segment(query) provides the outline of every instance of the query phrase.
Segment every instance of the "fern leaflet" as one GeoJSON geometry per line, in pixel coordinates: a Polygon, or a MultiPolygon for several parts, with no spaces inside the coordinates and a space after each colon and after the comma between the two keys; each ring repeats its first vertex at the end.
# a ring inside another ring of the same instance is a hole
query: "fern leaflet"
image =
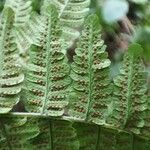
{"type": "MultiPolygon", "coordinates": [[[[37,28],[37,24],[35,25],[36,22],[32,20],[34,20],[34,18],[38,18],[37,15],[32,15],[31,12],[32,11],[31,2],[30,0],[7,0],[5,4],[5,8],[9,8],[8,7],[12,9],[14,13],[14,25],[13,29],[15,34],[15,38],[19,52],[20,56],[26,57],[26,55],[27,51],[32,43],[37,43],[37,39],[36,38],[39,32],[38,32],[37,28]]],[[[40,29],[40,25],[39,23],[39,27],[40,29]]],[[[22,59],[20,59],[21,61],[22,61],[22,59]]],[[[23,61],[27,61],[25,60],[23,60],[23,61]]],[[[23,63],[25,63],[24,62],[20,62],[23,63]]]]}
{"type": "Polygon", "coordinates": [[[10,118],[10,117],[3,118],[4,117],[0,118],[0,149],[3,150],[28,150],[26,149],[32,150],[31,146],[30,141],[31,140],[39,134],[39,132],[38,123],[36,119],[31,118],[27,119],[27,118],[14,117],[10,118]]]}
{"type": "Polygon", "coordinates": [[[105,48],[104,42],[101,38],[100,27],[98,22],[98,18],[96,15],[92,15],[87,18],[87,19],[85,23],[84,29],[82,32],[82,34],[77,47],[75,51],[76,53],[73,64],[71,66],[72,71],[71,72],[71,78],[73,79],[73,83],[72,85],[73,89],[70,95],[70,109],[69,113],[70,115],[78,118],[87,119],[96,123],[101,124],[105,123],[108,113],[108,109],[110,102],[111,93],[111,89],[109,77],[109,68],[110,62],[107,58],[107,54],[105,51],[106,46],[105,48]]]}
{"type": "Polygon", "coordinates": [[[18,27],[15,28],[15,32],[17,45],[21,55],[26,56],[28,56],[28,51],[30,47],[32,44],[39,45],[40,45],[41,33],[43,32],[44,28],[45,18],[41,16],[36,13],[33,12],[31,15],[31,16],[29,20],[24,26],[18,27]]]}
{"type": "Polygon", "coordinates": [[[10,111],[17,102],[18,104],[19,98],[19,94],[21,90],[21,84],[24,79],[24,75],[21,72],[21,66],[18,64],[17,59],[17,46],[15,42],[14,34],[13,29],[14,18],[13,16],[14,14],[11,9],[7,8],[3,10],[3,11],[0,30],[0,52],[1,56],[0,61],[0,113],[6,113],[10,111]]]}
{"type": "Polygon", "coordinates": [[[46,7],[50,4],[54,4],[57,8],[59,15],[59,16],[63,31],[62,38],[64,38],[67,45],[70,46],[73,44],[74,40],[78,38],[80,34],[79,32],[80,28],[82,25],[84,21],[84,17],[88,14],[89,10],[90,0],[56,0],[45,0],[42,9],[43,7],[42,11],[45,12],[46,7]]]}
{"type": "Polygon", "coordinates": [[[40,120],[39,126],[40,128],[40,133],[37,137],[33,139],[32,143],[33,147],[33,150],[41,149],[42,150],[77,150],[79,149],[79,145],[78,141],[76,137],[76,133],[74,128],[72,127],[72,123],[68,121],[61,121],[51,120],[47,120],[43,119],[45,120],[40,120]]]}
{"type": "Polygon", "coordinates": [[[137,149],[133,149],[133,135],[126,132],[115,130],[103,127],[101,127],[97,125],[92,125],[81,123],[75,123],[74,126],[77,132],[77,137],[79,141],[80,146],[80,150],[135,150],[137,149]]]}
{"type": "Polygon", "coordinates": [[[15,21],[14,25],[17,26],[24,26],[26,23],[27,22],[29,21],[31,10],[32,10],[31,5],[31,1],[29,0],[28,1],[24,0],[6,0],[5,7],[9,7],[14,11],[15,15],[15,21]]]}
{"type": "Polygon", "coordinates": [[[147,108],[143,116],[142,116],[145,122],[143,128],[141,130],[141,134],[149,138],[150,136],[150,87],[148,83],[147,87],[148,85],[147,96],[147,105],[148,103],[147,108]]]}
{"type": "Polygon", "coordinates": [[[120,70],[121,74],[114,79],[114,85],[115,83],[114,92],[115,97],[114,100],[114,110],[111,121],[114,126],[119,127],[126,128],[131,131],[139,135],[141,128],[143,128],[145,123],[144,119],[144,115],[147,109],[147,98],[146,91],[147,93],[146,80],[146,76],[144,72],[145,69],[140,56],[142,55],[142,48],[138,44],[134,44],[129,47],[128,53],[124,56],[124,59],[122,67],[120,70]]]}
{"type": "Polygon", "coordinates": [[[56,9],[53,8],[55,7],[50,7],[49,10],[49,17],[46,17],[46,21],[45,30],[42,34],[43,37],[41,41],[41,46],[34,46],[36,45],[31,46],[30,53],[30,61],[28,65],[28,72],[26,76],[27,84],[27,109],[31,112],[36,112],[48,115],[55,116],[59,116],[64,114],[64,109],[67,105],[68,104],[67,95],[67,88],[71,81],[69,77],[68,77],[70,70],[69,66],[67,66],[67,60],[65,56],[62,52],[65,48],[59,38],[60,38],[61,33],[60,26],[56,23],[58,22],[56,9]]]}

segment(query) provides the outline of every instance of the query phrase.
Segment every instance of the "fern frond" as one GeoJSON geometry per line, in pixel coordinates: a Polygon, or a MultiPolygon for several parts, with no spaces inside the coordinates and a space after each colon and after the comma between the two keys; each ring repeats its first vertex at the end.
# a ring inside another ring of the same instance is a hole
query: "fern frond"
{"type": "MultiPolygon", "coordinates": [[[[31,4],[31,0],[6,0],[5,7],[6,8],[11,8],[13,10],[14,14],[14,28],[13,28],[18,49],[19,49],[20,56],[24,56],[22,58],[26,56],[27,51],[32,43],[36,44],[35,39],[36,41],[37,34],[34,34],[39,32],[38,31],[37,29],[37,32],[35,31],[37,26],[37,23],[35,27],[35,22],[33,25],[33,14],[31,19],[31,15],[32,9],[31,4]],[[34,28],[34,32],[33,31],[34,28]]],[[[23,62],[27,60],[25,60],[19,59],[20,63],[25,63],[23,62]]]]}
{"type": "Polygon", "coordinates": [[[18,104],[19,98],[19,94],[21,90],[21,83],[22,83],[24,79],[24,75],[21,72],[21,66],[18,64],[17,59],[17,46],[15,42],[14,34],[13,29],[14,18],[13,16],[14,14],[11,9],[7,8],[3,10],[2,18],[0,26],[0,113],[6,113],[10,111],[17,102],[18,104]]]}
{"type": "Polygon", "coordinates": [[[72,123],[68,121],[62,121],[48,120],[44,119],[40,121],[40,134],[35,138],[34,138],[32,142],[33,148],[32,150],[37,150],[41,149],[42,150],[51,150],[49,149],[58,150],[77,150],[79,149],[79,145],[78,141],[76,137],[76,133],[74,128],[72,127],[72,123]]]}
{"type": "Polygon", "coordinates": [[[16,118],[12,117],[5,117],[0,118],[0,149],[3,150],[26,150],[31,148],[31,146],[30,141],[38,135],[39,133],[38,123],[36,119],[34,119],[30,118],[30,119],[18,117],[19,118],[15,117],[16,118]]]}
{"type": "Polygon", "coordinates": [[[75,127],[77,133],[77,137],[79,141],[80,146],[80,150],[134,150],[133,147],[133,135],[130,134],[125,132],[115,130],[102,127],[101,127],[97,125],[92,125],[81,123],[75,123],[74,125],[74,129],[75,127]]]}
{"type": "Polygon", "coordinates": [[[23,26],[19,28],[15,28],[16,40],[18,48],[20,52],[20,54],[25,55],[28,51],[28,50],[32,44],[39,45],[40,45],[40,39],[42,39],[41,34],[43,31],[44,33],[44,28],[45,18],[33,12],[31,15],[31,16],[28,22],[23,26]]]}
{"type": "Polygon", "coordinates": [[[148,103],[147,108],[145,114],[144,113],[143,118],[145,122],[145,123],[142,129],[141,130],[141,135],[143,135],[149,138],[150,138],[150,86],[148,83],[147,87],[148,85],[147,96],[147,105],[148,103]]]}
{"type": "Polygon", "coordinates": [[[145,139],[140,137],[135,137],[134,140],[133,144],[134,144],[133,148],[135,149],[133,150],[149,150],[150,148],[150,140],[149,139],[145,139]]]}
{"type": "Polygon", "coordinates": [[[14,117],[0,117],[0,146],[1,150],[11,150],[9,149],[16,150],[50,150],[48,149],[57,150],[150,150],[150,140],[145,138],[139,137],[130,133],[120,130],[113,129],[91,124],[83,123],[73,123],[69,121],[61,120],[53,120],[47,119],[35,118],[29,117],[31,118],[12,116],[14,117]]]}
{"type": "Polygon", "coordinates": [[[90,0],[56,0],[45,0],[44,2],[42,11],[45,11],[47,6],[50,4],[54,4],[56,6],[59,13],[60,22],[61,22],[63,30],[63,34],[62,36],[65,40],[68,46],[72,45],[73,41],[78,38],[80,34],[79,31],[84,21],[85,15],[86,17],[89,12],[89,10],[90,0]]]}
{"type": "Polygon", "coordinates": [[[64,109],[67,105],[68,104],[67,95],[67,88],[71,81],[69,77],[68,77],[70,70],[69,66],[67,64],[67,59],[63,53],[62,51],[65,51],[61,41],[60,40],[61,30],[58,22],[56,9],[53,8],[55,7],[50,7],[49,17],[45,17],[47,18],[45,24],[45,30],[42,34],[43,37],[41,41],[41,46],[34,46],[36,45],[31,46],[30,53],[30,62],[28,65],[28,69],[26,78],[27,82],[27,107],[28,111],[32,112],[36,112],[53,116],[59,116],[63,115],[64,111],[64,109]]]}
{"type": "Polygon", "coordinates": [[[9,7],[14,11],[15,15],[15,21],[14,25],[17,26],[24,26],[27,21],[28,23],[30,16],[30,14],[32,9],[31,5],[31,1],[29,0],[6,0],[5,5],[5,7],[9,7]]]}
{"type": "Polygon", "coordinates": [[[101,124],[105,123],[108,113],[108,108],[110,104],[111,96],[111,89],[109,77],[109,68],[110,62],[107,58],[107,54],[105,51],[105,47],[104,42],[101,38],[100,26],[99,23],[98,18],[96,15],[92,15],[87,18],[80,40],[79,38],[79,41],[77,47],[75,51],[76,55],[74,57],[74,61],[71,66],[72,71],[71,72],[71,77],[73,80],[73,85],[72,83],[73,90],[70,95],[70,108],[71,106],[69,113],[70,115],[78,118],[87,119],[96,123],[101,124]]]}
{"type": "Polygon", "coordinates": [[[74,123],[73,127],[76,129],[77,139],[78,137],[80,147],[79,150],[96,150],[98,144],[97,144],[99,140],[98,139],[98,135],[100,134],[99,131],[99,127],[96,125],[91,125],[83,123],[74,123]]]}
{"type": "Polygon", "coordinates": [[[120,75],[114,79],[114,85],[115,83],[114,92],[115,97],[114,100],[114,111],[112,117],[112,124],[113,124],[117,127],[127,128],[129,130],[137,134],[141,133],[140,132],[140,129],[144,127],[145,122],[144,119],[144,115],[147,109],[147,98],[146,91],[147,93],[146,80],[146,76],[144,72],[145,71],[144,66],[141,59],[142,51],[143,51],[140,45],[136,44],[134,44],[130,46],[128,51],[126,55],[125,53],[123,64],[121,69],[120,70],[120,75]]]}

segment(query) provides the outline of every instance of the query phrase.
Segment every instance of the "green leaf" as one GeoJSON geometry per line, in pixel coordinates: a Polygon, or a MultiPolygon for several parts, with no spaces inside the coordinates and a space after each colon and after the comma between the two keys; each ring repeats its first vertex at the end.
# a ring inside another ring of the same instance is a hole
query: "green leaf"
{"type": "Polygon", "coordinates": [[[74,123],[73,127],[76,129],[77,137],[78,138],[80,147],[79,150],[96,150],[96,146],[97,147],[99,142],[98,137],[100,133],[99,130],[100,127],[96,126],[98,125],[91,125],[83,123],[74,123]]]}
{"type": "Polygon", "coordinates": [[[18,103],[20,97],[19,93],[20,93],[22,87],[21,84],[22,83],[24,79],[24,75],[21,72],[21,67],[18,62],[17,59],[17,46],[15,40],[15,36],[13,31],[14,15],[14,14],[10,8],[6,8],[3,10],[2,17],[0,27],[0,71],[0,113],[6,113],[10,111],[13,107],[14,105],[18,103]]]}
{"type": "Polygon", "coordinates": [[[141,45],[136,43],[132,44],[131,44],[128,49],[128,50],[131,56],[132,54],[134,57],[138,57],[142,55],[143,51],[143,49],[141,45]]]}
{"type": "Polygon", "coordinates": [[[135,33],[134,34],[133,40],[136,42],[137,42],[142,45],[142,46],[144,50],[144,58],[148,63],[150,59],[150,52],[149,48],[150,46],[149,42],[150,34],[150,27],[148,26],[141,26],[143,27],[139,27],[137,28],[135,33]]]}
{"type": "Polygon", "coordinates": [[[74,128],[72,127],[72,123],[68,121],[61,121],[51,120],[53,121],[46,119],[42,119],[39,126],[40,128],[40,134],[31,142],[33,146],[33,149],[31,150],[40,150],[38,149],[45,150],[78,150],[79,148],[79,143],[76,137],[76,133],[74,128]]]}
{"type": "MultiPolygon", "coordinates": [[[[43,36],[40,34],[44,31],[45,17],[42,16],[38,14],[33,12],[30,17],[29,21],[27,21],[25,25],[20,27],[17,27],[14,29],[15,31],[16,40],[19,51],[19,53],[26,56],[28,53],[28,51],[30,47],[32,44],[39,45],[40,45],[40,39],[44,38],[40,36],[43,36]]],[[[25,61],[27,61],[26,59],[25,61]]]]}
{"type": "MultiPolygon", "coordinates": [[[[15,38],[19,51],[20,57],[21,55],[26,56],[27,51],[31,45],[32,43],[37,44],[39,35],[39,28],[41,28],[41,25],[40,20],[43,24],[43,20],[42,19],[41,21],[39,16],[32,13],[31,0],[6,0],[5,7],[6,8],[10,8],[13,10],[14,14],[14,24],[13,31],[14,29],[15,38]],[[38,23],[37,21],[38,19],[38,23]]],[[[27,60],[25,60],[20,59],[19,61],[21,60],[21,63],[23,63],[27,60]]]]}
{"type": "Polygon", "coordinates": [[[30,118],[30,119],[18,117],[7,117],[3,118],[4,117],[0,118],[0,149],[3,150],[26,150],[31,148],[31,146],[30,141],[38,135],[39,133],[38,123],[36,119],[30,118]]]}
{"type": "Polygon", "coordinates": [[[59,17],[62,27],[63,35],[62,33],[62,38],[66,40],[65,41],[68,46],[68,47],[72,45],[74,41],[78,38],[80,34],[78,29],[80,29],[84,21],[84,17],[89,13],[89,10],[90,0],[83,0],[85,1],[78,0],[80,1],[72,0],[60,0],[62,1],[56,0],[44,0],[43,6],[42,9],[43,14],[48,12],[45,12],[47,7],[51,4],[54,4],[57,8],[59,14],[58,18],[59,17]]]}
{"type": "Polygon", "coordinates": [[[127,149],[129,150],[133,150],[133,137],[131,134],[124,132],[107,128],[101,127],[96,125],[92,125],[81,123],[75,123],[74,126],[77,132],[77,136],[79,140],[80,146],[80,150],[123,150],[127,149]]]}
{"type": "Polygon", "coordinates": [[[27,92],[26,96],[27,98],[26,103],[26,107],[29,112],[35,112],[48,115],[55,116],[60,116],[64,114],[64,110],[65,108],[68,104],[68,99],[67,97],[68,89],[67,89],[71,81],[69,77],[70,68],[67,64],[67,59],[63,52],[65,48],[63,45],[63,43],[60,39],[61,31],[56,10],[54,6],[50,6],[52,7],[49,7],[49,16],[46,16],[45,23],[44,31],[41,33],[43,37],[41,40],[40,46],[34,46],[36,45],[31,46],[30,51],[30,59],[27,67],[26,82],[26,86],[27,92]]]}
{"type": "Polygon", "coordinates": [[[140,45],[135,43],[130,46],[129,47],[128,52],[125,54],[121,69],[120,70],[120,75],[115,78],[114,79],[114,85],[115,83],[114,90],[114,109],[113,114],[111,120],[111,124],[112,124],[117,127],[125,128],[137,134],[141,134],[141,130],[145,125],[145,121],[144,117],[148,107],[147,96],[146,77],[145,68],[141,58],[143,50],[140,45]]]}
{"type": "Polygon", "coordinates": [[[29,17],[30,19],[30,14],[32,9],[31,6],[31,1],[29,0],[25,1],[27,0],[12,0],[14,1],[10,0],[6,0],[5,5],[5,7],[9,7],[14,11],[15,15],[15,21],[14,25],[17,26],[24,26],[27,21],[28,23],[29,17]]]}
{"type": "Polygon", "coordinates": [[[147,102],[148,106],[147,107],[146,112],[143,117],[144,119],[144,125],[141,130],[141,134],[144,135],[144,136],[149,138],[150,136],[150,88],[149,84],[147,84],[148,88],[147,95],[147,102]]]}
{"type": "Polygon", "coordinates": [[[146,139],[145,139],[138,137],[135,136],[134,141],[133,145],[134,143],[134,149],[137,150],[146,150],[150,149],[150,140],[146,139]]]}
{"type": "Polygon", "coordinates": [[[108,115],[108,108],[110,104],[111,98],[111,89],[109,77],[109,72],[110,60],[107,59],[107,54],[105,51],[106,45],[105,47],[104,42],[101,38],[101,33],[98,18],[96,15],[90,15],[85,22],[84,28],[82,32],[81,38],[79,40],[77,47],[75,51],[76,55],[74,57],[74,61],[71,66],[72,71],[71,72],[71,77],[73,80],[72,87],[72,91],[70,94],[70,106],[69,115],[79,118],[83,119],[87,119],[90,121],[100,124],[104,124],[108,115]]]}

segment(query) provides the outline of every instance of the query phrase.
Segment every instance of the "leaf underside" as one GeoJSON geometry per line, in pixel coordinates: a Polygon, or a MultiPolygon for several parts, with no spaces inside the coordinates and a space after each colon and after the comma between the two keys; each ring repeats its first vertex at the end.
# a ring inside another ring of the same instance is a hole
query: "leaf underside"
{"type": "Polygon", "coordinates": [[[59,116],[63,115],[64,111],[64,108],[68,105],[67,94],[67,88],[71,81],[69,77],[68,76],[70,69],[68,65],[67,64],[67,60],[66,56],[62,52],[65,48],[59,38],[61,31],[59,25],[57,25],[57,15],[56,10],[51,7],[49,13],[51,13],[49,17],[46,17],[46,21],[45,30],[42,34],[43,38],[41,42],[41,46],[40,47],[38,46],[32,45],[30,49],[30,61],[28,64],[27,68],[28,70],[26,76],[27,100],[26,107],[29,112],[35,112],[53,116],[59,116]]]}
{"type": "Polygon", "coordinates": [[[58,11],[59,15],[58,17],[59,17],[62,27],[63,31],[62,38],[66,40],[65,41],[68,47],[70,47],[77,38],[79,37],[80,33],[80,29],[82,26],[84,22],[84,18],[86,17],[89,12],[89,10],[90,0],[83,0],[85,1],[79,0],[44,0],[44,3],[42,8],[42,12],[45,13],[46,8],[51,4],[55,5],[58,11]]]}
{"type": "Polygon", "coordinates": [[[127,53],[126,53],[124,57],[123,64],[120,70],[120,75],[115,78],[114,81],[114,110],[111,118],[109,123],[112,124],[117,127],[125,128],[137,134],[139,134],[142,132],[140,131],[145,125],[146,127],[145,117],[148,107],[147,91],[146,82],[146,75],[145,71],[144,66],[141,59],[142,49],[138,44],[134,44],[129,47],[129,49],[127,53]]]}
{"type": "Polygon", "coordinates": [[[1,40],[0,47],[0,52],[1,56],[0,63],[0,113],[6,113],[10,111],[13,107],[14,105],[18,103],[19,99],[19,94],[21,90],[21,83],[22,83],[24,79],[24,75],[21,72],[21,67],[17,61],[17,53],[18,51],[14,36],[13,27],[14,20],[13,18],[14,14],[10,8],[8,8],[3,10],[0,27],[0,42],[1,40]]]}
{"type": "Polygon", "coordinates": [[[7,117],[2,117],[0,120],[0,146],[1,150],[58,150],[109,150],[148,150],[150,147],[150,141],[147,140],[122,131],[106,128],[95,125],[91,125],[83,123],[73,123],[69,121],[51,120],[47,119],[43,119],[20,117],[11,117],[13,118],[7,117]]]}
{"type": "Polygon", "coordinates": [[[108,108],[110,104],[111,96],[111,87],[109,77],[109,68],[110,62],[107,58],[107,54],[105,51],[105,47],[104,42],[101,38],[100,26],[99,25],[97,16],[93,15],[92,15],[90,16],[89,16],[85,23],[84,28],[82,32],[81,37],[79,40],[78,45],[75,51],[76,55],[74,57],[74,61],[71,66],[71,77],[73,81],[72,86],[72,92],[71,92],[69,97],[70,101],[70,106],[69,115],[79,118],[88,120],[100,124],[104,124],[107,118],[108,114],[108,108]]]}
{"type": "Polygon", "coordinates": [[[7,0],[1,16],[0,25],[0,119],[0,149],[3,150],[61,150],[139,150],[150,150],[150,93],[147,87],[147,76],[142,59],[143,50],[139,44],[132,44],[125,55],[120,70],[120,74],[113,79],[112,84],[109,77],[109,68],[110,64],[104,43],[101,37],[101,28],[99,24],[99,18],[95,15],[91,15],[84,21],[85,16],[89,13],[89,8],[90,0],[45,0],[40,15],[32,12],[31,4],[31,0],[7,0]],[[56,117],[66,115],[63,119],[67,116],[70,120],[79,121],[80,119],[85,122],[79,123],[72,123],[71,121],[51,120],[48,118],[44,119],[20,117],[2,117],[2,114],[8,114],[21,99],[23,98],[28,115],[54,116],[56,117]],[[70,69],[66,55],[66,51],[74,42],[78,38],[79,38],[73,59],[70,69]],[[25,74],[25,81],[23,87],[24,76],[20,62],[20,53],[24,55],[27,51],[27,64],[24,64],[25,74]],[[25,89],[25,94],[20,98],[22,87],[25,89]],[[84,27],[80,36],[80,32],[83,22],[84,27]],[[104,127],[97,125],[104,125],[104,127]]]}

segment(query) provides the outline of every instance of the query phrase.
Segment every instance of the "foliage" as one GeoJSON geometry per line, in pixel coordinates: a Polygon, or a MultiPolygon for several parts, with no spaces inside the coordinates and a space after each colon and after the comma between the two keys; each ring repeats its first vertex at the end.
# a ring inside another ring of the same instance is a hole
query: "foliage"
{"type": "MultiPolygon", "coordinates": [[[[148,60],[145,54],[149,54],[147,38],[147,34],[143,34],[143,29],[137,34],[138,29],[134,28],[131,23],[127,29],[123,21],[130,21],[126,15],[127,10],[120,16],[110,17],[113,21],[119,18],[119,22],[109,25],[110,20],[106,22],[102,17],[102,13],[97,15],[90,11],[90,0],[48,0],[40,1],[41,6],[30,0],[6,0],[1,16],[0,23],[0,149],[5,150],[35,150],[39,149],[64,150],[103,150],[107,149],[126,150],[143,150],[150,149],[150,91],[148,69],[148,60]],[[113,34],[114,41],[113,45],[119,43],[120,37],[127,38],[126,45],[118,48],[122,52],[122,59],[119,66],[118,71],[114,77],[111,71],[115,61],[115,56],[110,56],[109,33],[110,29],[113,34]],[[120,33],[121,27],[125,30],[124,36],[120,33]],[[142,40],[139,35],[146,36],[142,40]],[[32,11],[37,10],[38,12],[32,11]]],[[[123,1],[128,4],[145,6],[148,2],[143,0],[142,4],[137,1],[123,1]]],[[[149,15],[143,19],[143,25],[148,25],[147,19],[149,15]]],[[[104,0],[101,3],[101,11],[104,6],[104,0]]],[[[111,15],[115,14],[114,10],[111,15]]]]}
{"type": "Polygon", "coordinates": [[[88,14],[89,10],[89,8],[90,0],[83,0],[85,1],[77,0],[63,0],[61,1],[57,0],[44,0],[43,5],[41,12],[43,13],[47,13],[45,11],[50,4],[52,4],[56,6],[58,11],[58,17],[62,26],[62,36],[65,40],[66,44],[70,47],[73,43],[79,36],[80,32],[79,34],[78,27],[79,29],[82,25],[84,21],[84,17],[88,14]]]}
{"type": "Polygon", "coordinates": [[[19,102],[19,94],[21,90],[21,83],[23,82],[24,78],[24,74],[21,73],[21,67],[17,61],[17,46],[15,42],[15,36],[12,27],[13,27],[14,19],[13,21],[14,15],[14,14],[11,9],[7,8],[3,11],[3,12],[1,20],[1,24],[0,35],[1,33],[0,39],[1,43],[0,44],[0,53],[1,57],[0,62],[0,113],[6,113],[10,111],[13,107],[13,106],[19,102]]]}
{"type": "Polygon", "coordinates": [[[143,51],[143,50],[140,45],[136,44],[134,44],[129,47],[128,51],[124,57],[123,64],[120,70],[120,75],[115,78],[114,79],[114,85],[115,83],[114,92],[114,109],[115,107],[112,117],[112,123],[115,123],[115,119],[116,121],[116,126],[120,126],[127,127],[127,129],[129,125],[130,130],[131,130],[136,133],[140,133],[140,128],[141,128],[145,125],[145,121],[143,117],[145,112],[148,108],[147,92],[146,79],[146,73],[141,61],[142,61],[140,57],[143,51]]]}
{"type": "Polygon", "coordinates": [[[39,133],[38,123],[36,119],[32,118],[28,118],[24,117],[22,118],[18,117],[12,118],[7,118],[2,117],[0,120],[0,128],[1,126],[0,133],[0,148],[3,150],[10,150],[8,149],[21,150],[19,149],[24,150],[32,148],[29,141],[36,137],[39,133]]]}
{"type": "Polygon", "coordinates": [[[76,137],[76,133],[74,128],[72,127],[72,123],[68,121],[62,121],[54,120],[50,121],[48,118],[47,120],[43,119],[44,120],[39,120],[40,134],[30,142],[35,146],[33,146],[35,150],[38,149],[47,150],[51,149],[56,150],[60,149],[69,150],[78,150],[79,148],[79,143],[76,137]]]}
{"type": "Polygon", "coordinates": [[[92,125],[81,123],[71,123],[70,121],[66,121],[43,119],[20,117],[13,118],[8,117],[2,118],[0,124],[0,148],[3,150],[32,150],[50,150],[48,149],[55,150],[61,149],[64,150],[98,150],[96,149],[105,150],[109,149],[126,150],[124,149],[131,150],[146,150],[150,148],[150,141],[146,140],[123,131],[116,130],[102,127],[96,125],[92,125]]]}
{"type": "Polygon", "coordinates": [[[98,23],[98,19],[96,15],[92,15],[88,17],[88,18],[85,22],[84,28],[80,39],[75,50],[76,55],[74,57],[74,61],[71,66],[71,77],[73,80],[72,89],[73,87],[73,93],[72,91],[70,95],[71,103],[70,101],[71,105],[70,115],[79,118],[87,119],[92,121],[95,122],[99,122],[104,123],[107,115],[108,113],[108,108],[110,103],[111,89],[109,77],[109,68],[110,62],[107,58],[107,54],[105,51],[106,46],[105,48],[104,42],[101,38],[100,27],[98,23]],[[101,89],[101,91],[98,90],[101,89]]]}
{"type": "Polygon", "coordinates": [[[57,24],[57,13],[53,7],[49,7],[49,16],[45,18],[45,21],[44,32],[41,33],[43,38],[42,39],[40,44],[41,46],[40,47],[33,45],[31,46],[30,51],[30,60],[27,66],[27,70],[26,80],[27,80],[26,84],[28,92],[27,93],[27,110],[30,112],[39,112],[43,114],[51,115],[56,116],[62,115],[64,112],[64,108],[67,104],[68,103],[67,96],[67,90],[66,90],[71,81],[68,75],[70,70],[69,66],[67,64],[67,59],[63,53],[62,51],[65,51],[65,47],[64,47],[62,42],[60,39],[61,30],[60,29],[59,24],[57,24]]]}

